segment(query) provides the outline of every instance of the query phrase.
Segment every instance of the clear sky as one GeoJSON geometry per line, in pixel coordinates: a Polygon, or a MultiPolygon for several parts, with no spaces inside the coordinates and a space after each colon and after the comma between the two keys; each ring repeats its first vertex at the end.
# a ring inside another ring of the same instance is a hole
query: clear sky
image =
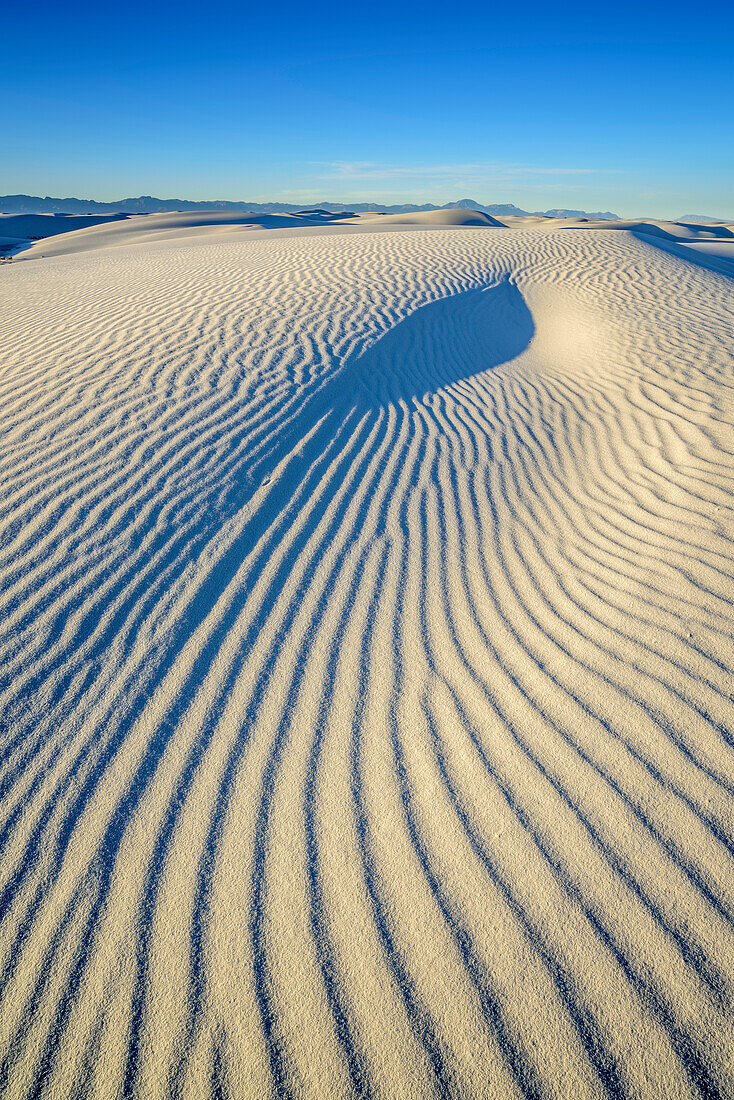
{"type": "Polygon", "coordinates": [[[697,213],[734,218],[734,4],[724,2],[571,4],[381,4],[213,4],[130,3],[119,7],[83,0],[67,6],[42,3],[9,6],[0,23],[0,192],[109,199],[144,193],[163,197],[304,201],[444,202],[464,197],[537,209],[562,206],[661,217],[697,213]]]}

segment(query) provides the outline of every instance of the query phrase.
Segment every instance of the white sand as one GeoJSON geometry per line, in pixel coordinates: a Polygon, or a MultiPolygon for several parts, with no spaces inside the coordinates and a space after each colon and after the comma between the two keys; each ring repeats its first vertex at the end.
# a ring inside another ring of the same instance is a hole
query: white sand
{"type": "Polygon", "coordinates": [[[354,216],[332,215],[316,212],[300,214],[260,214],[223,211],[217,212],[194,211],[182,213],[175,212],[158,214],[121,216],[114,215],[97,217],[82,215],[55,216],[47,215],[0,215],[0,241],[25,237],[12,252],[20,259],[33,259],[120,246],[170,240],[180,241],[191,239],[202,241],[208,236],[227,234],[255,229],[292,229],[330,225],[335,221],[353,222],[354,216]]]}
{"type": "Polygon", "coordinates": [[[132,225],[97,226],[33,246],[0,269],[1,510],[0,577],[0,1091],[7,1097],[613,1097],[732,1097],[734,706],[732,279],[631,233],[552,228],[354,226],[132,225]]]}

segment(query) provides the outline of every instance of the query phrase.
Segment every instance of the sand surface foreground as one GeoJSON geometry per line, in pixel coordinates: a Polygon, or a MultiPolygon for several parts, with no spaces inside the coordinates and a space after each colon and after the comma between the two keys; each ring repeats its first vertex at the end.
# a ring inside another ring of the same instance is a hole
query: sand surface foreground
{"type": "Polygon", "coordinates": [[[0,608],[0,1094],[9,1097],[659,1098],[734,1097],[732,994],[734,990],[734,644],[734,299],[732,278],[628,231],[395,225],[347,231],[243,232],[132,243],[3,265],[0,271],[0,608]]]}

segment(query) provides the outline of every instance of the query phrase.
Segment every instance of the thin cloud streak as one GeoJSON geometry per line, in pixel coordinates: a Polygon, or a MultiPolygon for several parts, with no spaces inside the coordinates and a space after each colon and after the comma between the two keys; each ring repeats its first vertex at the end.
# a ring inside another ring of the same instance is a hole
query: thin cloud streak
{"type": "Polygon", "coordinates": [[[517,181],[530,176],[584,176],[617,174],[622,170],[609,168],[539,166],[480,162],[449,164],[409,166],[372,162],[332,161],[328,162],[311,162],[313,166],[329,170],[316,177],[322,180],[377,181],[403,179],[414,179],[458,182],[463,181],[500,183],[517,181]]]}

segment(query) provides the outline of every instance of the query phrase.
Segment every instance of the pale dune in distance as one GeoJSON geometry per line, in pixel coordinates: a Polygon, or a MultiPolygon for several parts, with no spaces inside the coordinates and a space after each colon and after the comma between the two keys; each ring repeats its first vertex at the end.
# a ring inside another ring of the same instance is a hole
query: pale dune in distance
{"type": "Polygon", "coordinates": [[[472,210],[425,216],[155,215],[107,221],[24,245],[0,271],[0,509],[0,1090],[5,1097],[248,1097],[673,1098],[733,1096],[734,626],[734,301],[727,227],[513,220],[505,226],[472,210]]]}
{"type": "Polygon", "coordinates": [[[501,221],[483,212],[469,209],[441,210],[396,214],[377,214],[331,213],[315,210],[292,214],[268,214],[226,211],[171,213],[144,215],[0,215],[0,251],[22,260],[44,258],[115,247],[169,242],[200,244],[214,237],[232,237],[242,233],[252,235],[276,229],[291,235],[313,234],[327,229],[331,232],[355,232],[370,228],[444,228],[448,226],[529,228],[546,232],[580,228],[602,232],[631,231],[638,235],[653,237],[658,245],[695,261],[692,252],[699,252],[703,265],[728,273],[734,270],[734,226],[724,223],[677,223],[646,219],[629,220],[552,218],[534,215],[508,217],[501,221]]]}

